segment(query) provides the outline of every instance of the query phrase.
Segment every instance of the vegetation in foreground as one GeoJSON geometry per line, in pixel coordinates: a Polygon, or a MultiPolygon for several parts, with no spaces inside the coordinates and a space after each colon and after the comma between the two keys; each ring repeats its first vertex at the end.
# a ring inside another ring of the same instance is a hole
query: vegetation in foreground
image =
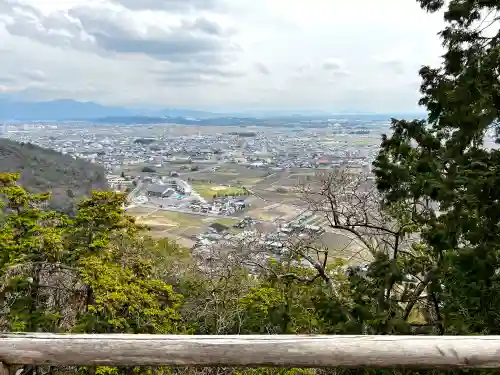
{"type": "MultiPolygon", "coordinates": [[[[422,103],[429,111],[428,121],[393,121],[394,135],[384,137],[375,167],[378,192],[356,195],[356,181],[343,174],[322,176],[318,183],[310,183],[307,192],[313,208],[327,216],[333,229],[348,232],[371,252],[372,259],[365,274],[341,272],[341,263],[328,261],[329,251],[296,241],[280,262],[270,260],[254,268],[252,277],[244,265],[250,258],[239,248],[240,258],[218,256],[221,263],[208,270],[199,259],[166,240],[154,241],[139,235],[133,220],[122,212],[123,195],[97,192],[79,204],[75,217],[39,208],[49,195],[28,193],[16,183],[19,175],[3,174],[0,180],[5,206],[0,228],[1,328],[6,331],[173,333],[219,334],[246,333],[279,334],[285,333],[368,334],[497,334],[499,329],[500,291],[500,188],[500,151],[482,148],[483,137],[489,127],[496,126],[500,109],[499,66],[500,61],[499,34],[484,34],[485,29],[497,23],[498,1],[453,0],[448,3],[445,18],[447,25],[442,34],[446,51],[441,69],[422,68],[422,103]],[[302,267],[298,261],[306,259],[314,268],[302,267]],[[338,205],[339,195],[348,200],[347,206],[338,205]]],[[[443,0],[418,0],[424,9],[434,12],[443,7],[443,0]]],[[[248,373],[287,372],[341,372],[333,370],[257,370],[248,373]]],[[[97,373],[128,373],[130,369],[98,368],[97,373]]],[[[183,370],[224,373],[243,371],[227,369],[183,370]]],[[[344,370],[345,373],[379,373],[383,370],[344,370]]],[[[175,372],[168,369],[155,369],[160,373],[175,372]]]]}

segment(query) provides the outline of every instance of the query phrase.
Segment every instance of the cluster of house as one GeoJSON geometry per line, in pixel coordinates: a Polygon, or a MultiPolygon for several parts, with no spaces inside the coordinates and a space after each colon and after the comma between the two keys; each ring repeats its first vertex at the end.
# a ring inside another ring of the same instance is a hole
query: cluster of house
{"type": "Polygon", "coordinates": [[[189,208],[196,212],[208,213],[226,215],[231,215],[235,214],[244,210],[249,206],[247,202],[245,197],[220,197],[215,199],[210,204],[201,202],[194,202],[189,205],[189,208]]]}
{"type": "Polygon", "coordinates": [[[255,238],[256,234],[255,230],[248,229],[238,233],[234,233],[230,231],[231,228],[223,224],[217,223],[213,223],[205,233],[198,235],[196,243],[192,249],[193,254],[204,259],[209,259],[213,260],[214,255],[219,252],[225,252],[253,238],[255,238]]]}
{"type": "Polygon", "coordinates": [[[288,224],[285,224],[278,229],[278,234],[284,237],[289,235],[296,234],[300,237],[304,237],[310,235],[321,235],[325,232],[324,228],[316,225],[312,225],[294,221],[288,224]]]}
{"type": "Polygon", "coordinates": [[[286,253],[290,237],[294,234],[300,237],[310,237],[319,236],[324,233],[324,229],[318,226],[303,224],[296,222],[290,222],[280,227],[277,231],[275,230],[268,233],[264,233],[258,229],[259,224],[248,217],[233,225],[236,232],[229,227],[219,223],[212,224],[205,233],[198,235],[196,245],[192,248],[196,254],[204,256],[211,256],[214,252],[214,248],[219,247],[233,248],[236,246],[242,246],[246,248],[254,247],[260,251],[255,251],[255,256],[262,257],[262,256],[271,257],[278,259],[286,253]]]}
{"type": "Polygon", "coordinates": [[[233,196],[215,198],[212,202],[209,203],[192,189],[191,185],[183,179],[173,177],[159,179],[146,178],[142,181],[146,183],[144,192],[146,196],[152,200],[157,199],[156,203],[163,205],[180,207],[185,209],[189,209],[194,212],[210,214],[230,216],[240,212],[249,207],[245,197],[231,197],[233,196]]]}

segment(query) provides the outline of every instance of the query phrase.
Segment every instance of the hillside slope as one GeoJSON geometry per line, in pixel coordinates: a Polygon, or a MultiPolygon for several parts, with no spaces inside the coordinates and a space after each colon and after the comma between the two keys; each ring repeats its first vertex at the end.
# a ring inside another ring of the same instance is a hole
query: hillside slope
{"type": "Polygon", "coordinates": [[[104,190],[108,189],[104,168],[80,159],[76,159],[52,150],[46,149],[27,143],[20,143],[0,138],[0,172],[17,172],[21,174],[20,184],[33,193],[49,191],[52,193],[51,207],[69,213],[74,211],[75,200],[90,194],[92,190],[104,190]]]}

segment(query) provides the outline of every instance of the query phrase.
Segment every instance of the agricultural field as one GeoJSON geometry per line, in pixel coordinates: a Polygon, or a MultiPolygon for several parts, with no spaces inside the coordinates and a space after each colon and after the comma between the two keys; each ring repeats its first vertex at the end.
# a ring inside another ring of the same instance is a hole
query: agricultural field
{"type": "Polygon", "coordinates": [[[197,235],[206,231],[211,224],[216,223],[231,227],[240,221],[238,220],[222,217],[208,217],[199,215],[140,207],[134,207],[127,210],[127,214],[136,217],[136,222],[147,227],[147,233],[154,238],[168,238],[174,240],[181,245],[190,248],[195,244],[197,235]]]}
{"type": "Polygon", "coordinates": [[[293,219],[299,215],[299,214],[304,211],[297,207],[290,205],[285,205],[281,203],[272,203],[258,202],[254,199],[252,202],[250,211],[248,211],[248,216],[252,216],[250,217],[267,222],[276,222],[277,220],[281,220],[288,221],[293,219]]]}
{"type": "Polygon", "coordinates": [[[362,264],[373,260],[373,257],[368,250],[358,242],[346,234],[341,232],[328,231],[318,239],[318,244],[329,250],[329,258],[330,262],[334,262],[338,259],[342,259],[349,264],[362,264]]]}
{"type": "MultiPolygon", "coordinates": [[[[313,182],[316,171],[304,168],[295,168],[291,170],[278,171],[250,169],[237,165],[227,164],[215,171],[211,170],[204,170],[187,174],[179,171],[181,177],[187,180],[192,186],[195,191],[208,200],[212,199],[214,195],[222,196],[229,195],[245,195],[245,188],[251,192],[246,201],[249,205],[249,209],[241,213],[241,217],[249,216],[259,221],[257,225],[262,226],[263,231],[271,233],[275,231],[277,222],[288,222],[294,220],[309,209],[309,205],[303,198],[297,186],[299,182],[313,182]]],[[[195,244],[197,235],[207,231],[211,224],[218,223],[229,227],[231,232],[235,233],[240,230],[232,227],[239,221],[234,219],[225,217],[213,217],[145,208],[135,207],[128,212],[137,217],[138,223],[143,224],[149,227],[149,234],[156,238],[166,237],[173,240],[186,247],[191,247],[195,244]]],[[[329,231],[324,219],[312,217],[307,224],[323,226],[327,231],[319,240],[319,244],[329,249],[331,261],[341,258],[350,263],[360,263],[366,260],[370,255],[363,252],[360,246],[343,233],[329,231]]]]}
{"type": "Polygon", "coordinates": [[[127,210],[127,214],[136,217],[136,222],[147,227],[149,235],[156,238],[160,238],[165,237],[174,240],[183,246],[190,247],[194,245],[196,235],[206,230],[211,223],[211,219],[203,216],[186,214],[182,213],[150,208],[136,207],[127,210]]]}
{"type": "MultiPolygon", "coordinates": [[[[182,246],[190,248],[195,244],[197,235],[206,231],[211,224],[218,223],[229,227],[232,233],[236,233],[241,230],[232,227],[240,220],[221,217],[208,217],[141,207],[134,207],[126,211],[130,215],[136,217],[137,223],[148,227],[147,234],[155,238],[168,238],[175,241],[182,246]]],[[[329,249],[330,261],[334,262],[338,259],[344,259],[347,263],[354,264],[365,263],[371,256],[357,243],[344,233],[329,230],[324,218],[314,216],[306,221],[311,225],[323,225],[328,231],[317,239],[319,245],[329,249]]],[[[251,196],[253,202],[251,210],[245,214],[263,222],[257,224],[261,232],[271,233],[276,230],[276,223],[281,220],[286,221],[295,219],[305,211],[297,206],[277,203],[269,204],[251,196]]]]}
{"type": "Polygon", "coordinates": [[[227,186],[215,184],[203,184],[194,182],[192,185],[194,191],[195,191],[203,197],[208,199],[218,195],[218,197],[225,196],[239,196],[248,195],[244,188],[237,186],[227,186]]]}
{"type": "Polygon", "coordinates": [[[241,221],[229,218],[211,218],[213,219],[213,223],[216,223],[230,227],[231,227],[240,222],[241,221]]]}

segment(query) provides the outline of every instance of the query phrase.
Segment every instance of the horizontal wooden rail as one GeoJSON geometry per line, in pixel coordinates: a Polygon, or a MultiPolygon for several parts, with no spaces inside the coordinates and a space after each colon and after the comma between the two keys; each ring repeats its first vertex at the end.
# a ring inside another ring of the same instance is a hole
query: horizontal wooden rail
{"type": "Polygon", "coordinates": [[[31,364],[42,365],[93,365],[128,366],[222,366],[227,367],[240,366],[313,367],[360,367],[457,368],[500,368],[500,336],[343,336],[259,335],[237,336],[187,336],[165,335],[109,335],[105,334],[89,335],[26,334],[0,334],[0,361],[7,365],[31,364]]]}

